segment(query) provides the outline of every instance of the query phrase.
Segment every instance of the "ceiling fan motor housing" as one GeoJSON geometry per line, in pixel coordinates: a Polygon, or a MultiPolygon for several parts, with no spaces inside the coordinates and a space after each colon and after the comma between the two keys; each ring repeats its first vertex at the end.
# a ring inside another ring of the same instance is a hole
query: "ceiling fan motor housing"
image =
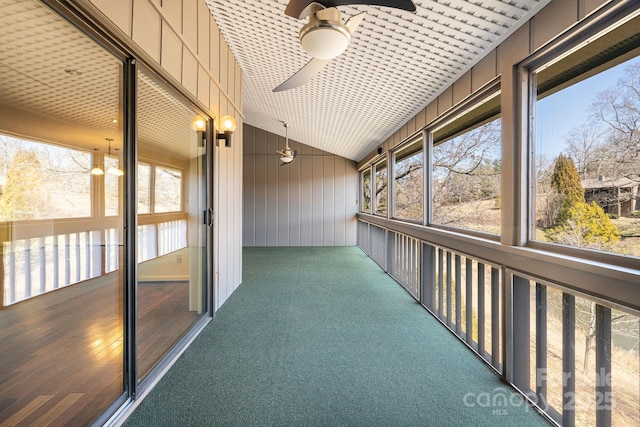
{"type": "Polygon", "coordinates": [[[349,44],[350,40],[351,34],[347,26],[341,23],[339,10],[333,8],[328,8],[309,15],[309,23],[304,26],[300,31],[299,36],[300,43],[305,51],[315,58],[326,60],[334,58],[344,52],[349,44]]]}

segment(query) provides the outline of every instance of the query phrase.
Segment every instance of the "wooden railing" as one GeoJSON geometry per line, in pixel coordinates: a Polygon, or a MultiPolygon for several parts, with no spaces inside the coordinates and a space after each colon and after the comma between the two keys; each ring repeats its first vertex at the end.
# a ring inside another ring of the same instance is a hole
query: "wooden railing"
{"type": "MultiPolygon", "coordinates": [[[[0,224],[3,239],[1,249],[3,286],[1,286],[3,306],[8,306],[26,299],[87,280],[117,270],[120,266],[123,242],[121,229],[116,218],[108,218],[98,223],[90,220],[42,221],[25,221],[0,224]]],[[[187,215],[183,213],[141,216],[138,227],[138,261],[142,262],[186,247],[187,237],[187,215]]]]}
{"type": "MultiPolygon", "coordinates": [[[[523,394],[530,404],[560,425],[639,425],[638,402],[640,398],[640,317],[633,300],[639,290],[640,271],[584,262],[592,270],[585,276],[578,260],[561,258],[519,248],[504,248],[497,242],[484,242],[480,239],[390,220],[362,215],[358,221],[358,245],[446,327],[490,365],[496,372],[523,394]],[[589,288],[592,282],[601,283],[605,292],[612,292],[611,299],[581,291],[580,287],[589,288]],[[613,300],[615,289],[630,289],[629,306],[613,300]],[[530,253],[530,257],[523,256],[522,251],[530,253]]],[[[508,414],[508,406],[519,403],[510,401],[497,390],[488,390],[482,401],[476,396],[465,396],[462,405],[481,406],[487,402],[497,415],[508,414]]]]}

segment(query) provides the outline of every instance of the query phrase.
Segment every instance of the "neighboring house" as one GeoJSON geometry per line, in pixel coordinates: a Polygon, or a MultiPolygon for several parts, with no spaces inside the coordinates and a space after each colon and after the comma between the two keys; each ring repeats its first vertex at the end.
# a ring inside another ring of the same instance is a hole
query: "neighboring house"
{"type": "Polygon", "coordinates": [[[640,186],[640,177],[625,177],[614,179],[608,179],[602,175],[595,179],[587,179],[581,182],[585,192],[585,198],[587,202],[595,201],[603,208],[606,213],[621,216],[629,216],[640,207],[638,189],[640,186]]]}

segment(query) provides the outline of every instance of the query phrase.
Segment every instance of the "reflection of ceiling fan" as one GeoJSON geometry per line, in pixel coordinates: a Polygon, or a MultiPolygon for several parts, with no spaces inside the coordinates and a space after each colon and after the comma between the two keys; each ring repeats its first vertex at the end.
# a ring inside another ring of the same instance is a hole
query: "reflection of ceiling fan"
{"type": "Polygon", "coordinates": [[[280,159],[281,163],[280,166],[287,165],[293,161],[297,155],[297,150],[291,150],[288,143],[288,125],[286,122],[282,122],[285,129],[285,147],[281,150],[275,151],[281,156],[280,159]]]}
{"type": "Polygon", "coordinates": [[[300,86],[308,81],[332,59],[336,57],[346,50],[354,33],[367,12],[354,15],[343,24],[337,6],[359,4],[385,6],[415,12],[416,8],[411,0],[291,0],[284,11],[286,15],[299,19],[308,18],[309,22],[300,30],[299,39],[303,49],[313,57],[310,61],[291,77],[272,91],[276,92],[288,90],[300,86]]]}

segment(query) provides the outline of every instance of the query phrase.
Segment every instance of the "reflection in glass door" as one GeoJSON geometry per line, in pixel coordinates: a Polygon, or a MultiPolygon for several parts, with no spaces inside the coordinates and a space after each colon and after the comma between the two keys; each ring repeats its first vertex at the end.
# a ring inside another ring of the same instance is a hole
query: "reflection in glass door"
{"type": "Polygon", "coordinates": [[[138,372],[139,379],[144,379],[162,358],[206,312],[205,279],[205,258],[206,244],[203,214],[206,207],[206,163],[206,152],[201,134],[191,123],[199,114],[143,70],[139,71],[138,78],[138,102],[137,107],[138,141],[137,193],[138,209],[137,253],[138,266],[137,287],[138,302],[137,335],[138,372]]]}
{"type": "Polygon", "coordinates": [[[40,3],[30,0],[0,1],[0,167],[0,425],[89,425],[124,393],[123,362],[123,220],[122,175],[108,173],[110,166],[115,172],[120,162],[116,153],[123,148],[122,105],[123,63],[40,3]]]}

